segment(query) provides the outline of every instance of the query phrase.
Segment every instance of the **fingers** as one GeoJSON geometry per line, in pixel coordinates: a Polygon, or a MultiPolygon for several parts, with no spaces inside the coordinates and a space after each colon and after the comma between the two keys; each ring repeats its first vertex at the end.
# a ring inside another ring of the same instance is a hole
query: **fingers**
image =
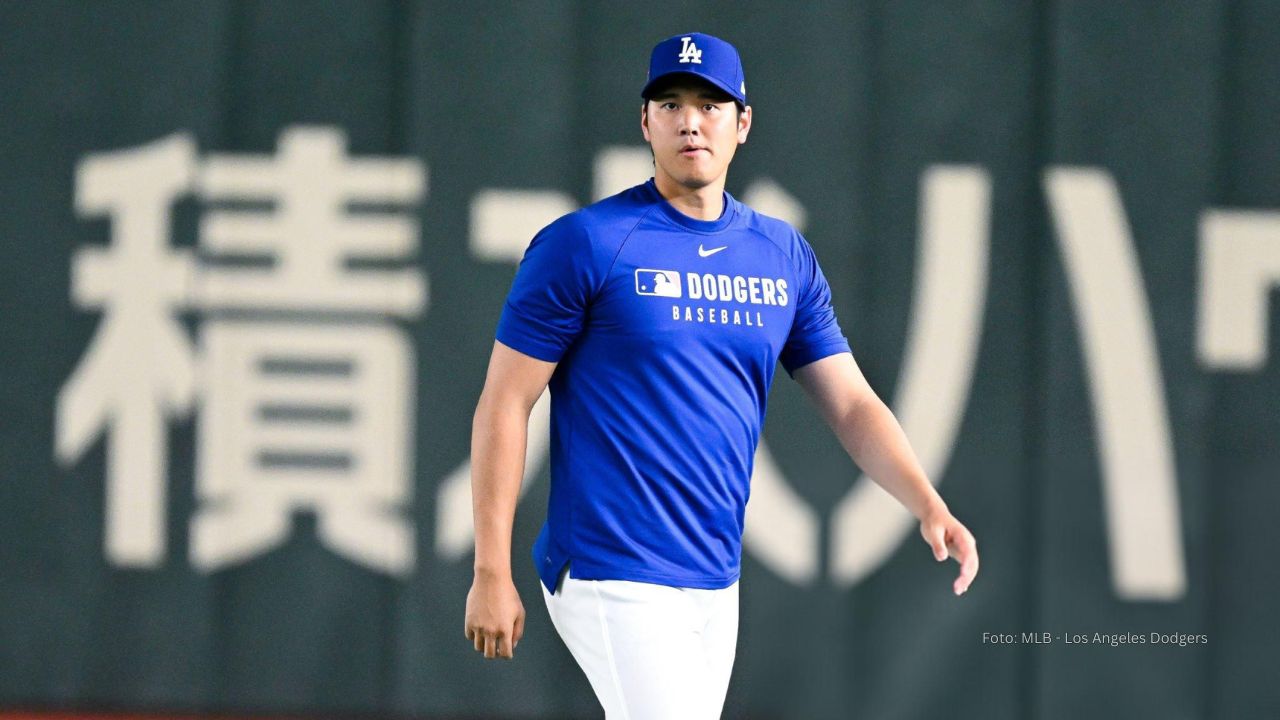
{"type": "Polygon", "coordinates": [[[930,544],[933,550],[935,559],[939,562],[945,561],[948,556],[947,546],[945,541],[946,529],[943,525],[938,525],[931,534],[930,539],[930,544]]]}
{"type": "Polygon", "coordinates": [[[945,524],[931,521],[925,521],[921,523],[921,534],[926,543],[930,546],[933,555],[936,561],[942,562],[947,558],[947,553],[945,540],[946,530],[945,524]]]}
{"type": "Polygon", "coordinates": [[[523,615],[517,621],[516,628],[513,633],[485,631],[468,627],[465,632],[467,639],[471,640],[476,651],[482,654],[487,659],[504,658],[513,660],[515,647],[523,633],[523,615]]]}
{"type": "Polygon", "coordinates": [[[522,611],[518,616],[513,627],[512,640],[512,653],[522,638],[524,633],[525,615],[522,611]]]}
{"type": "Polygon", "coordinates": [[[523,634],[525,615],[524,608],[514,587],[509,582],[494,584],[491,579],[486,579],[477,574],[477,578],[468,594],[464,624],[464,635],[472,644],[475,650],[487,659],[502,658],[513,658],[515,646],[523,634]]]}
{"type": "Polygon", "coordinates": [[[941,518],[929,518],[922,522],[921,529],[922,534],[933,551],[935,559],[940,562],[945,560],[949,556],[955,558],[960,564],[960,572],[953,584],[953,591],[958,596],[966,592],[976,576],[979,566],[978,553],[975,539],[965,526],[952,516],[941,518]]]}
{"type": "Polygon", "coordinates": [[[965,558],[961,566],[960,574],[955,583],[954,589],[956,594],[960,595],[964,593],[972,582],[977,573],[979,564],[977,553],[975,551],[965,558]]]}
{"type": "Polygon", "coordinates": [[[956,595],[960,595],[966,592],[978,572],[979,564],[979,558],[975,538],[966,530],[962,528],[954,544],[954,550],[957,560],[961,563],[960,573],[954,584],[953,589],[956,595]]]}

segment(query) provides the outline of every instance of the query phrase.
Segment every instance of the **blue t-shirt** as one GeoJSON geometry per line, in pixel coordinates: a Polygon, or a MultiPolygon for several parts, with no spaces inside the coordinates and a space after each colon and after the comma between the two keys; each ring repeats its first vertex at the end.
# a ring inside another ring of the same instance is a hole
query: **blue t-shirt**
{"type": "Polygon", "coordinates": [[[541,580],[552,591],[566,562],[574,578],[629,580],[692,588],[725,588],[738,579],[745,508],[770,385],[779,359],[789,374],[815,360],[850,349],[831,307],[830,289],[810,245],[790,224],[755,212],[725,193],[723,215],[713,222],[690,218],[668,204],[651,180],[556,220],[535,236],[522,259],[496,330],[497,341],[534,358],[559,363],[551,378],[551,483],[548,516],[532,551],[541,580]]]}

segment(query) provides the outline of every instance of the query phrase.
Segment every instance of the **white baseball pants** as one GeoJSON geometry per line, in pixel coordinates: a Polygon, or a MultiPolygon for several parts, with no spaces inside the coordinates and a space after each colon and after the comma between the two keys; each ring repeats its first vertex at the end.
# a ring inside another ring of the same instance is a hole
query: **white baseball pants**
{"type": "Polygon", "coordinates": [[[739,609],[738,582],[724,589],[693,589],[619,580],[582,580],[569,577],[565,570],[553,595],[540,583],[553,625],[586,675],[609,720],[711,720],[720,718],[735,656],[739,609]]]}

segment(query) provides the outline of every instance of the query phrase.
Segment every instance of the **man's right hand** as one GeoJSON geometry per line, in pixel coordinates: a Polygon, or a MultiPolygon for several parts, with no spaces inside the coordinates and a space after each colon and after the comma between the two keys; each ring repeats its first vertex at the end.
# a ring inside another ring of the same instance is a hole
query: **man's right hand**
{"type": "Polygon", "coordinates": [[[526,456],[528,424],[532,409],[546,389],[557,364],[528,356],[495,340],[484,387],[472,422],[472,502],[475,533],[475,577],[467,598],[464,628],[465,636],[485,658],[513,657],[515,646],[523,635],[525,612],[512,580],[510,565],[513,523],[526,456]]]}
{"type": "Polygon", "coordinates": [[[513,658],[515,646],[524,634],[525,612],[517,591],[509,574],[503,575],[481,571],[477,571],[466,601],[465,624],[465,637],[473,642],[475,649],[489,659],[498,657],[513,658]]]}

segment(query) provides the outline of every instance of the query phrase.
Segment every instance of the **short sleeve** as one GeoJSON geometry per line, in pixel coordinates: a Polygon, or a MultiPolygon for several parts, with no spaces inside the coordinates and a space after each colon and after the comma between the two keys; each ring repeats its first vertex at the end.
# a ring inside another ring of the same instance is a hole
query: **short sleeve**
{"type": "Polygon", "coordinates": [[[532,357],[557,363],[582,330],[589,302],[600,282],[601,271],[597,266],[590,237],[581,223],[570,215],[561,218],[539,232],[530,243],[520,263],[497,326],[496,337],[503,344],[532,357]]]}
{"type": "Polygon", "coordinates": [[[780,361],[790,376],[801,367],[822,358],[842,352],[850,352],[850,346],[840,327],[833,309],[830,288],[811,247],[803,238],[797,235],[797,251],[795,256],[798,288],[796,295],[796,310],[792,326],[780,355],[780,361]]]}

